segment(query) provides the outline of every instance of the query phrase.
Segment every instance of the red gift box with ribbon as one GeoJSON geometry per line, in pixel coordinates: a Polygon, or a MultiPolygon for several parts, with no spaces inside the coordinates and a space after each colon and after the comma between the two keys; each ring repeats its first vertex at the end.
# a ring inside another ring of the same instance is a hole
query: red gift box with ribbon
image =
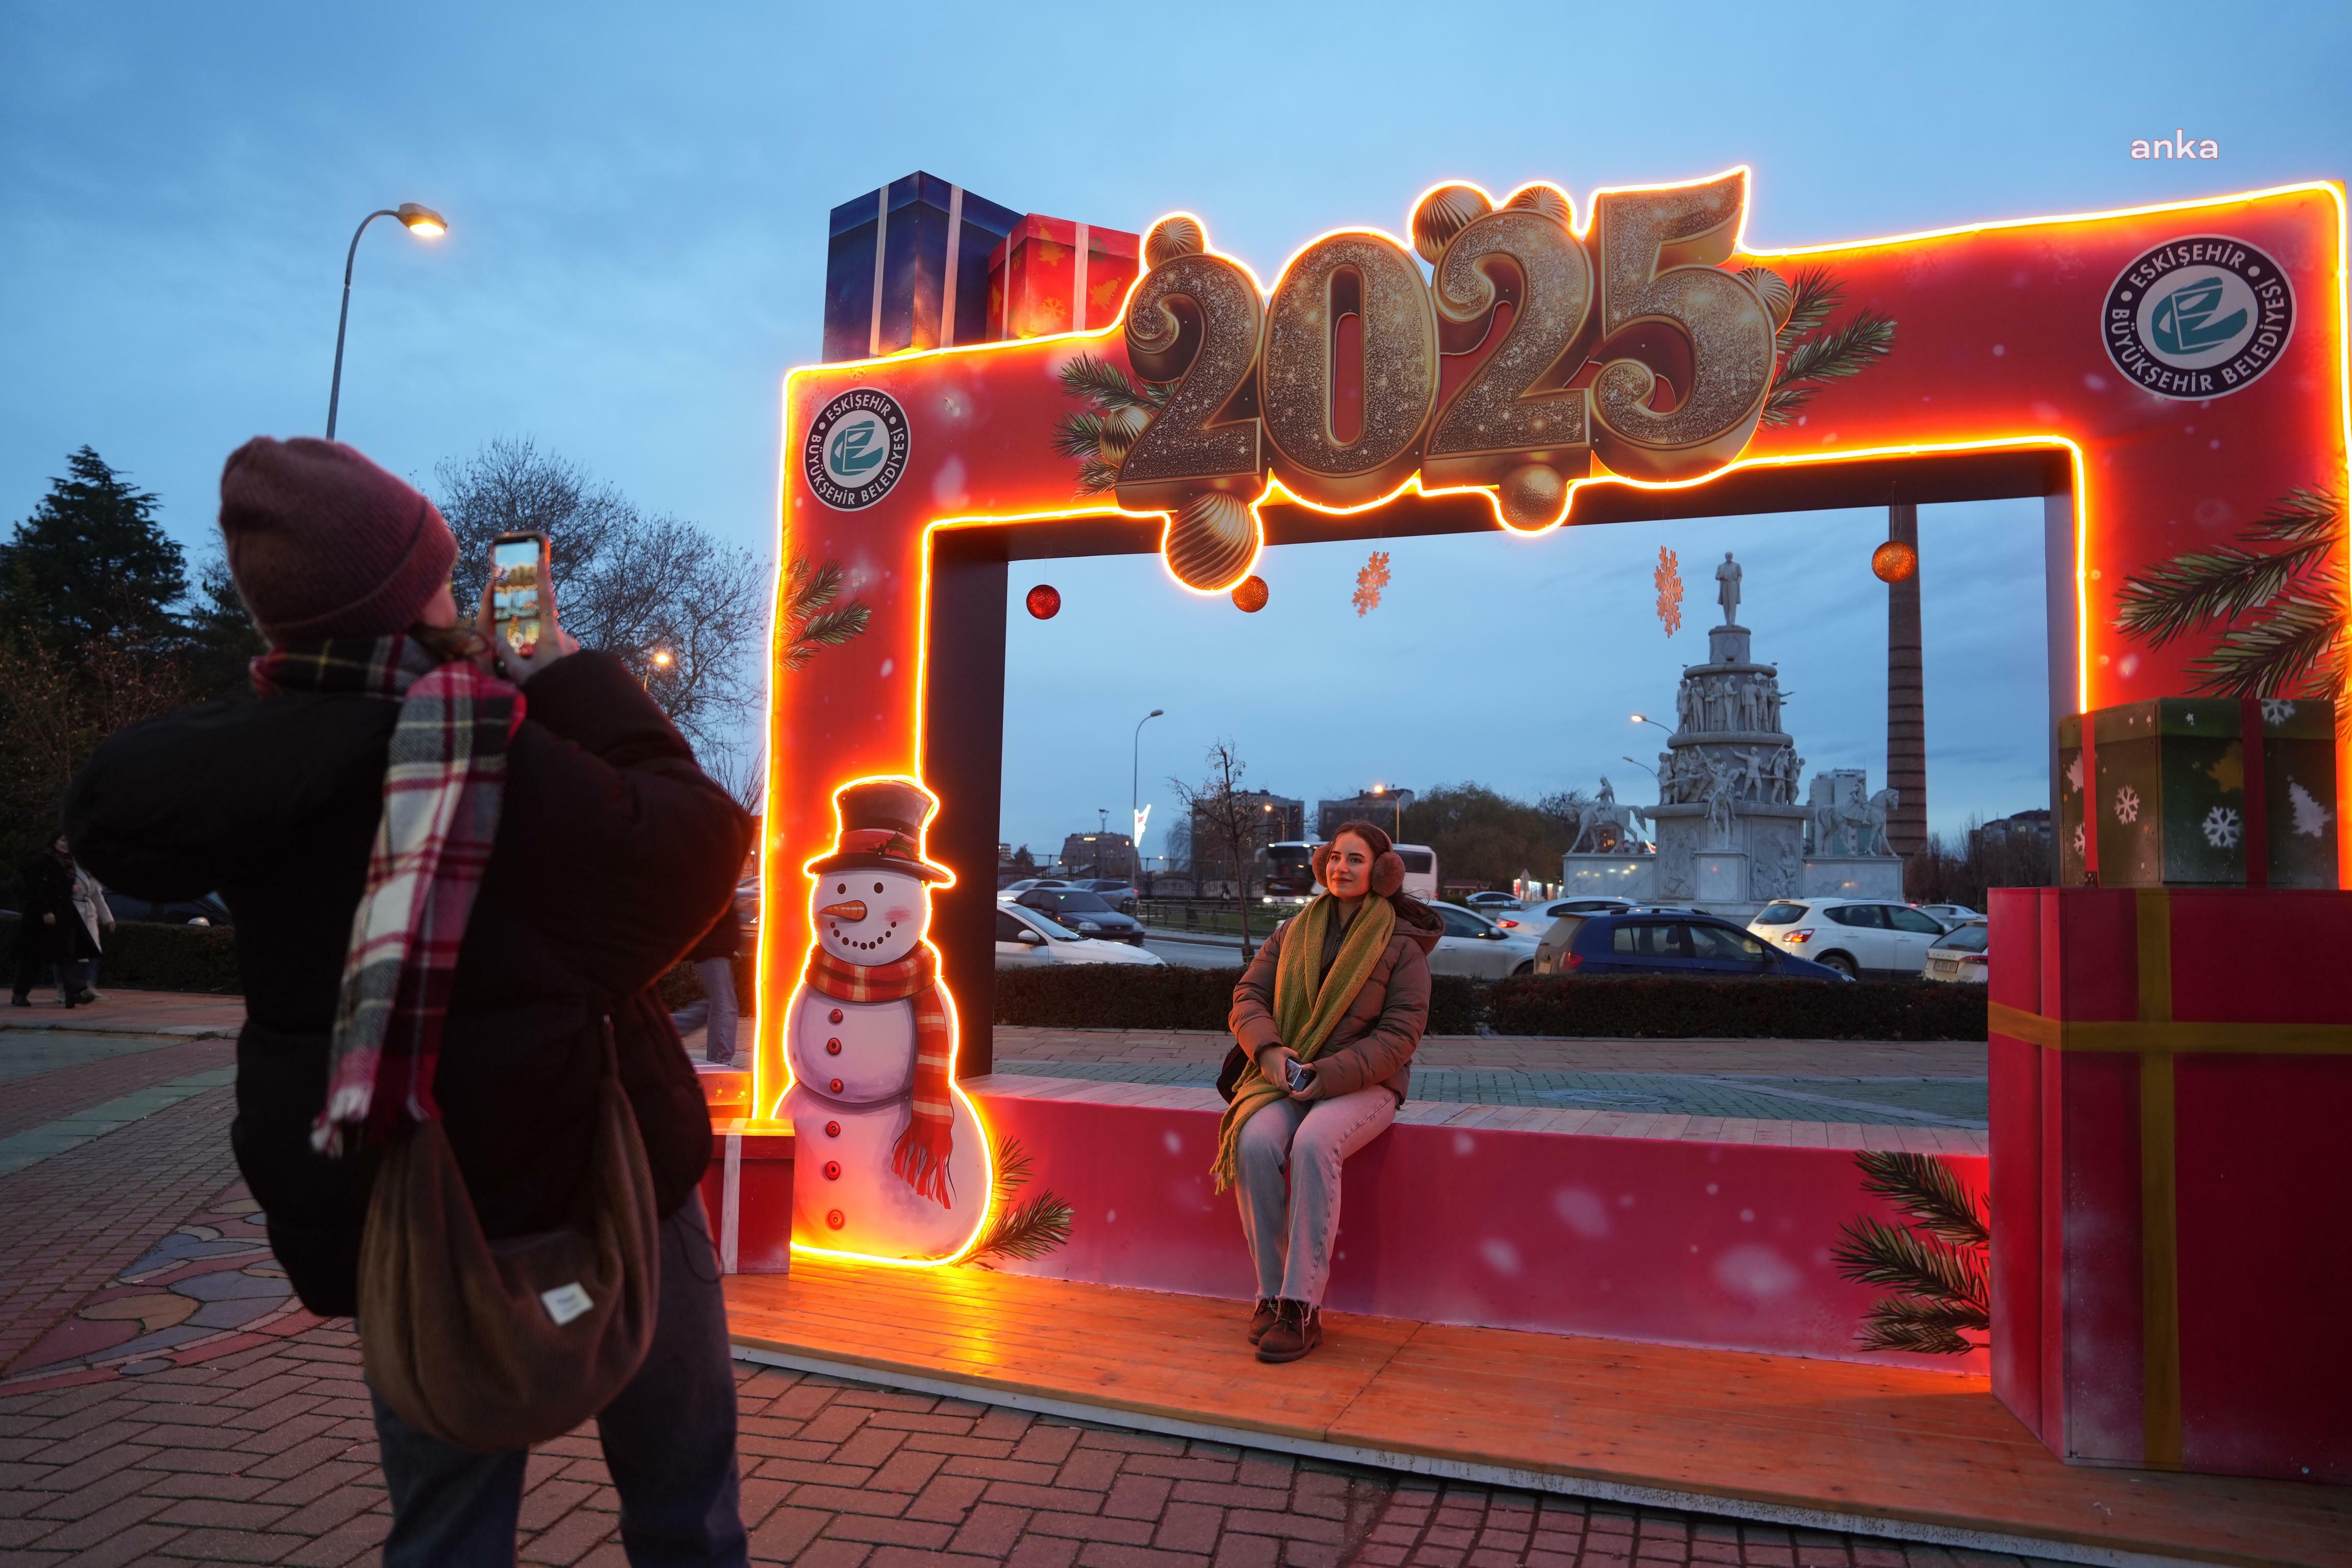
{"type": "Polygon", "coordinates": [[[795,1136],[790,1121],[761,1121],[714,1118],[712,1158],[699,1188],[723,1274],[782,1274],[789,1273],[795,1136]]]}
{"type": "Polygon", "coordinates": [[[1139,238],[1131,233],[1032,214],[1023,218],[992,253],[989,262],[989,320],[998,339],[1026,338],[1105,327],[1118,321],[1128,290],[1139,271],[1139,238]]]}
{"type": "Polygon", "coordinates": [[[2051,1449],[2071,1462],[2352,1482],[2352,1356],[2345,1351],[2345,1305],[2352,1300],[2352,1192],[2340,1152],[2352,1120],[2352,994],[2336,975],[2352,944],[2352,892],[2267,889],[1998,889],[1991,893],[1990,1027],[1994,1392],[2051,1449]]]}

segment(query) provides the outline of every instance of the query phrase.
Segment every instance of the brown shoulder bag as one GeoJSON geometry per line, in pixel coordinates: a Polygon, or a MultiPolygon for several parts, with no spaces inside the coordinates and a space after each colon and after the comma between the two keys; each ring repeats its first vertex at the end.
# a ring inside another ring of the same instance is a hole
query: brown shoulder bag
{"type": "Polygon", "coordinates": [[[619,1079],[611,1022],[604,1020],[606,1067],[594,1144],[571,1222],[558,1229],[497,1240],[486,1239],[440,1121],[417,1123],[392,1148],[376,1175],[359,1262],[359,1323],[365,1374],[373,1389],[412,1426],[454,1447],[484,1452],[522,1448],[559,1436],[605,1407],[635,1374],[649,1348],[657,1311],[659,1252],[654,1191],[638,1127],[619,1079]]]}

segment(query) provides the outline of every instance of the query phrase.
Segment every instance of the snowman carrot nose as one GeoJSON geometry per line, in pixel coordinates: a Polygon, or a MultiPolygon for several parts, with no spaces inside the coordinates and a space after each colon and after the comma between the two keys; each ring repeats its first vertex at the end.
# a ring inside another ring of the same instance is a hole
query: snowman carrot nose
{"type": "Polygon", "coordinates": [[[866,905],[863,901],[853,900],[826,906],[819,911],[822,917],[841,919],[854,923],[864,920],[867,912],[866,905]]]}

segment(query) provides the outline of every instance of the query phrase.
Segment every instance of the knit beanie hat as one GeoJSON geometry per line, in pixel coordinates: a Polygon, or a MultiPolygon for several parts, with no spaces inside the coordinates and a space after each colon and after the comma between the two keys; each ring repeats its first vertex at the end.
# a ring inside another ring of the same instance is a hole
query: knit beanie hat
{"type": "Polygon", "coordinates": [[[231,454],[223,471],[220,522],[230,568],[240,596],[264,636],[274,645],[338,637],[374,637],[399,633],[412,625],[432,595],[449,579],[457,544],[440,513],[424,495],[346,445],[304,437],[283,441],[258,436],[231,454]]]}

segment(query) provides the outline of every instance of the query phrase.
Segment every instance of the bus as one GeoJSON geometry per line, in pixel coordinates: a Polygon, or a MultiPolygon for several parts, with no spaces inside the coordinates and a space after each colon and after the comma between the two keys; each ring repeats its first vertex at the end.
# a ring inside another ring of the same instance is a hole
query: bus
{"type": "MultiPolygon", "coordinates": [[[[1291,841],[1268,845],[1257,856],[1264,904],[1302,905],[1322,890],[1314,877],[1310,858],[1321,841],[1291,841]]],[[[1438,864],[1433,850],[1425,845],[1395,844],[1394,848],[1406,868],[1402,890],[1409,896],[1432,902],[1439,897],[1438,864]]]]}

